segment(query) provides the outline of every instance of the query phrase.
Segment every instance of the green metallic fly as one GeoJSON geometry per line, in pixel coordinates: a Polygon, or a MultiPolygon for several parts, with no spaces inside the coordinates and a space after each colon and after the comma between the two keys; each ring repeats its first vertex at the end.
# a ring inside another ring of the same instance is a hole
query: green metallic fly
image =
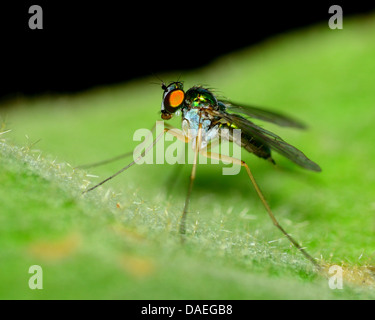
{"type": "MultiPolygon", "coordinates": [[[[271,150],[279,153],[303,168],[317,172],[321,171],[319,165],[309,159],[299,150],[286,142],[279,136],[253,123],[249,118],[253,118],[273,123],[284,127],[305,128],[303,124],[287,116],[271,111],[250,106],[240,105],[227,100],[220,100],[208,89],[199,86],[195,86],[184,92],[183,82],[177,81],[167,85],[162,82],[163,95],[161,109],[161,119],[170,120],[178,110],[182,115],[182,126],[187,127],[196,134],[187,134],[186,130],[176,131],[173,127],[166,125],[163,133],[156,137],[152,144],[147,147],[138,158],[111,176],[84,192],[89,192],[113,178],[135,164],[150,151],[155,144],[160,140],[165,133],[170,133],[180,140],[186,143],[194,141],[195,160],[192,167],[189,185],[180,224],[180,233],[183,241],[186,230],[185,223],[193,185],[196,175],[196,167],[198,154],[214,159],[223,160],[244,167],[261,201],[274,224],[306,258],[310,260],[315,266],[319,266],[315,259],[306,252],[284,229],[277,221],[253,176],[248,165],[242,160],[210,151],[211,142],[219,139],[223,128],[229,132],[229,141],[233,142],[259,157],[275,163],[272,157],[271,150]],[[241,138],[234,138],[233,129],[241,130],[241,138]]],[[[133,154],[127,153],[117,157],[97,164],[101,164],[133,154]]]]}

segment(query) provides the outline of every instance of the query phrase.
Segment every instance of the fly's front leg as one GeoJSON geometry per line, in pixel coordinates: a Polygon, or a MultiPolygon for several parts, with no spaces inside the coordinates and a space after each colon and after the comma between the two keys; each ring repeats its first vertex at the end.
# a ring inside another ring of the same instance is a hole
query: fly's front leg
{"type": "Polygon", "coordinates": [[[166,131],[166,129],[164,129],[162,133],[158,135],[152,143],[134,160],[126,166],[121,169],[114,174],[92,187],[84,191],[83,190],[83,194],[87,193],[95,189],[125,171],[134,165],[142,159],[146,154],[152,150],[152,149],[156,144],[164,135],[166,131]]]}
{"type": "MultiPolygon", "coordinates": [[[[124,153],[120,155],[101,161],[89,164],[81,165],[80,165],[75,168],[80,169],[86,169],[95,167],[107,164],[121,159],[126,158],[133,155],[133,151],[129,151],[131,152],[124,153]]],[[[155,131],[156,127],[156,125],[155,125],[151,128],[150,133],[152,133],[148,136],[147,137],[144,143],[147,144],[150,139],[155,131]]]]}
{"type": "Polygon", "coordinates": [[[186,137],[182,131],[167,124],[164,124],[165,128],[164,127],[164,132],[168,133],[174,136],[179,140],[185,143],[189,143],[191,139],[187,136],[186,137]]]}

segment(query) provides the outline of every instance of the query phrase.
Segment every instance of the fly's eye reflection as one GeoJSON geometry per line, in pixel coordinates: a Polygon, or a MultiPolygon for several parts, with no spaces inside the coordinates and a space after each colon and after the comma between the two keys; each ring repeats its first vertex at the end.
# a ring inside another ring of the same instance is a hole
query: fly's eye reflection
{"type": "Polygon", "coordinates": [[[184,92],[184,91],[177,89],[178,90],[174,90],[169,93],[166,98],[166,102],[169,107],[176,108],[180,106],[184,100],[185,95],[184,92]]]}

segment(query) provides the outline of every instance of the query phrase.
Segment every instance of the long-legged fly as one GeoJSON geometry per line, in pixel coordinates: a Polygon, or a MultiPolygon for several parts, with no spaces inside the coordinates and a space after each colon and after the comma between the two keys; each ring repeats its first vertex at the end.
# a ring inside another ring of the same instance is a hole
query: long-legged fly
{"type": "MultiPolygon", "coordinates": [[[[230,134],[225,138],[261,158],[266,159],[274,163],[271,152],[273,150],[287,158],[303,168],[317,172],[321,171],[319,165],[309,159],[299,150],[286,142],[279,136],[253,123],[249,118],[253,118],[273,123],[281,126],[299,128],[304,128],[303,124],[293,118],[272,111],[250,106],[240,105],[227,100],[218,99],[212,91],[201,86],[195,86],[184,92],[183,82],[177,81],[167,85],[162,82],[163,95],[161,109],[161,119],[166,120],[171,119],[177,111],[181,111],[183,131],[178,131],[168,125],[164,130],[139,156],[126,166],[111,176],[85,191],[89,192],[126,170],[135,164],[150,151],[155,144],[161,139],[164,133],[169,133],[186,143],[193,141],[195,160],[193,164],[187,194],[181,219],[179,231],[183,240],[186,230],[185,224],[193,185],[196,175],[197,156],[200,154],[206,157],[240,165],[245,169],[261,201],[273,223],[306,258],[312,262],[315,266],[319,266],[315,259],[307,253],[296,240],[287,233],[274,216],[249,167],[243,160],[212,152],[210,148],[211,143],[220,137],[223,128],[230,134]],[[240,138],[232,133],[236,129],[241,129],[240,138]],[[194,130],[186,130],[186,128],[194,130]]],[[[110,160],[114,160],[132,153],[128,153],[110,160]]]]}

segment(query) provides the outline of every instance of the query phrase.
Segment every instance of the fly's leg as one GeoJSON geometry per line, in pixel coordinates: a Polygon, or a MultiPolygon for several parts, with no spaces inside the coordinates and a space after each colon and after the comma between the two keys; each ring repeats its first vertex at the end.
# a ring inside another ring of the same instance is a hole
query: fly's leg
{"type": "Polygon", "coordinates": [[[96,185],[84,191],[83,194],[93,190],[100,186],[106,182],[112,179],[126,170],[135,164],[149,152],[155,145],[164,135],[167,132],[175,136],[180,140],[181,140],[186,143],[190,142],[187,136],[186,138],[183,134],[182,135],[178,129],[169,126],[166,128],[164,128],[163,132],[156,137],[155,139],[137,158],[114,174],[102,181],[96,185]]]}
{"type": "Polygon", "coordinates": [[[99,162],[89,164],[81,165],[80,165],[74,168],[81,169],[86,169],[95,167],[107,164],[115,161],[118,160],[129,157],[129,156],[133,155],[133,153],[132,151],[114,157],[109,159],[104,160],[99,162]]]}
{"type": "MultiPolygon", "coordinates": [[[[199,151],[199,147],[201,143],[202,130],[202,126],[203,125],[199,124],[198,133],[196,139],[193,167],[192,168],[187,195],[185,201],[183,212],[181,218],[179,232],[181,236],[181,241],[184,242],[184,236],[186,232],[186,218],[188,210],[191,195],[194,181],[196,174],[196,168],[199,151]]],[[[167,128],[167,132],[173,135],[178,139],[186,143],[190,142],[189,137],[185,136],[180,130],[167,128]]]]}
{"type": "MultiPolygon", "coordinates": [[[[76,168],[81,169],[86,169],[95,167],[107,164],[121,159],[126,158],[133,155],[133,151],[125,153],[124,153],[120,155],[101,161],[89,164],[77,166],[76,168]]],[[[144,143],[146,144],[154,132],[155,132],[156,126],[155,124],[151,129],[151,133],[150,135],[146,137],[146,139],[144,143]]]]}
{"type": "Polygon", "coordinates": [[[230,162],[235,164],[240,165],[245,168],[250,179],[261,201],[273,223],[288,239],[305,257],[317,267],[320,268],[320,266],[313,257],[309,254],[307,252],[293,237],[289,235],[279,223],[272,212],[270,207],[259,187],[255,180],[255,179],[248,165],[242,160],[228,156],[215,153],[208,152],[203,149],[199,151],[202,155],[208,158],[213,158],[218,160],[222,160],[226,162],[230,162]]]}
{"type": "Polygon", "coordinates": [[[126,170],[135,164],[149,152],[154,146],[164,135],[169,129],[164,129],[164,131],[157,136],[153,142],[134,160],[126,166],[121,169],[114,174],[99,183],[92,187],[84,191],[83,194],[84,194],[93,190],[100,186],[106,182],[112,179],[126,170]]]}

